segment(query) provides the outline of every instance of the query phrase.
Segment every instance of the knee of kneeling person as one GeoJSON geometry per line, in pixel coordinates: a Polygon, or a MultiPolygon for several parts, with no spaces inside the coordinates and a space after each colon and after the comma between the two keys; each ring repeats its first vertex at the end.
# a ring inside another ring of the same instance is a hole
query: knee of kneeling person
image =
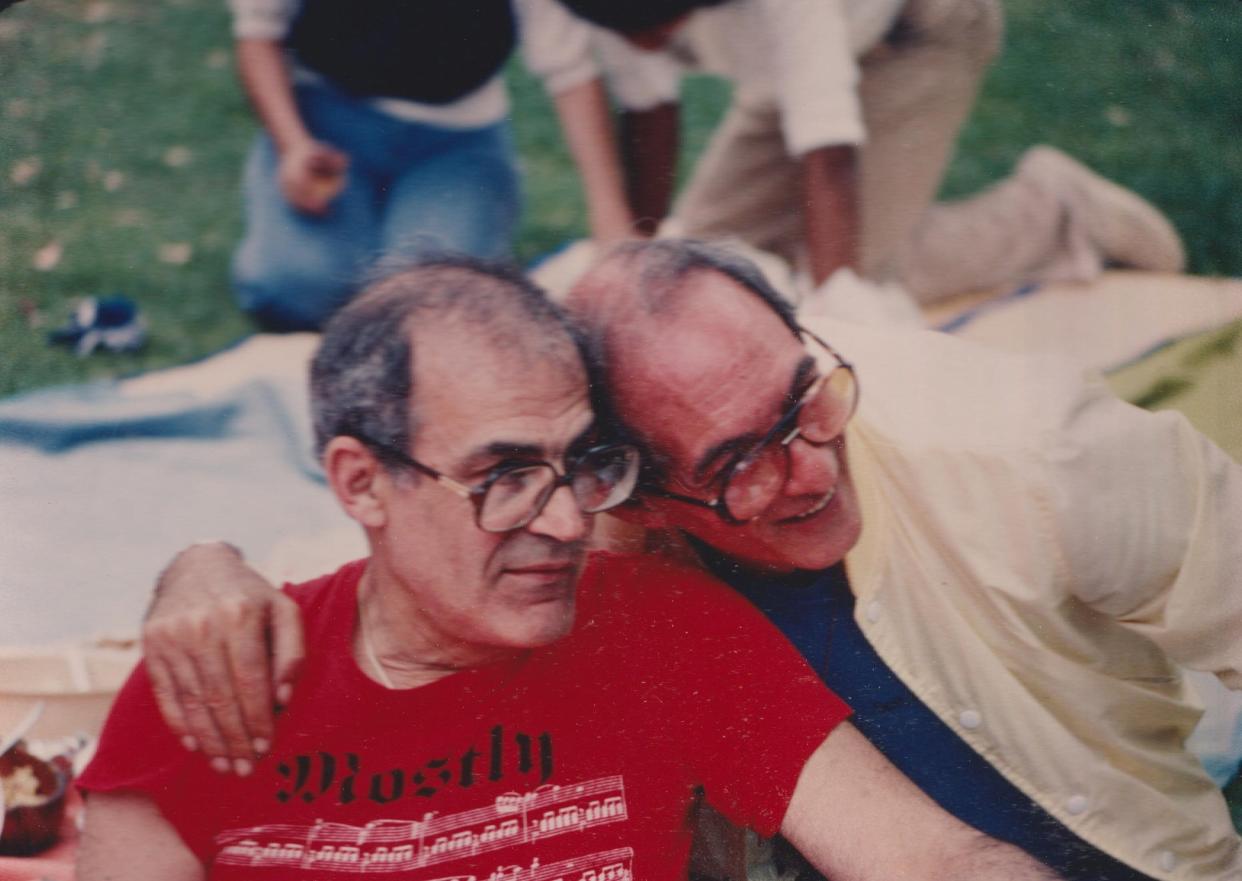
{"type": "Polygon", "coordinates": [[[252,316],[263,330],[274,332],[311,331],[319,330],[337,308],[346,302],[353,287],[349,279],[294,264],[254,266],[238,256],[233,265],[233,282],[236,300],[240,308],[252,316]]]}

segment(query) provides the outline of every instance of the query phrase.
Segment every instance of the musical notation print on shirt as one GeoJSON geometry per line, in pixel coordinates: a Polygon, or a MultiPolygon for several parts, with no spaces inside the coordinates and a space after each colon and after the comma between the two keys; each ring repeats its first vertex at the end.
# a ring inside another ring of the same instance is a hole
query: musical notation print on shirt
{"type": "MultiPolygon", "coordinates": [[[[489,805],[442,816],[429,813],[421,820],[379,819],[360,826],[320,821],[312,825],[272,824],[224,831],[215,837],[217,863],[224,865],[345,872],[405,872],[626,820],[628,815],[622,776],[608,776],[577,784],[540,787],[532,792],[501,794],[489,805]]],[[[485,879],[474,875],[450,876],[435,881],[462,878],[477,881],[551,881],[558,878],[575,881],[630,881],[631,850],[622,848],[540,866],[537,859],[529,867],[499,866],[485,879]]]]}

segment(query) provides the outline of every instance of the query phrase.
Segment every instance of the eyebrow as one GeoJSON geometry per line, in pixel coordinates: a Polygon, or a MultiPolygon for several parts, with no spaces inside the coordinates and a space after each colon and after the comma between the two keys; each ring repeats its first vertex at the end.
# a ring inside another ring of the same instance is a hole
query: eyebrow
{"type": "MultiPolygon", "coordinates": [[[[542,460],[547,456],[546,448],[538,444],[510,441],[494,440],[468,453],[455,469],[459,473],[469,473],[491,460],[508,457],[542,460]]],[[[567,451],[580,446],[596,429],[596,424],[593,420],[586,428],[572,439],[566,447],[567,451]]]]}
{"type": "MultiPolygon", "coordinates": [[[[702,483],[711,465],[725,455],[748,447],[756,443],[763,437],[763,433],[749,432],[720,442],[712,447],[700,457],[693,471],[695,482],[702,483]]],[[[807,383],[807,379],[816,369],[817,363],[813,357],[806,355],[799,362],[795,370],[784,399],[795,401],[807,383]]]]}
{"type": "Polygon", "coordinates": [[[494,459],[512,457],[536,459],[541,457],[543,453],[543,448],[535,444],[511,442],[499,440],[488,443],[470,452],[461,462],[456,470],[463,472],[469,472],[494,459]]]}

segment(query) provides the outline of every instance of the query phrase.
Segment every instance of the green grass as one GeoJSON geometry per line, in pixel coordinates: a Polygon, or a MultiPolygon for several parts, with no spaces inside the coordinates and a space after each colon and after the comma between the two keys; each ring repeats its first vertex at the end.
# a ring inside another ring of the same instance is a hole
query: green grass
{"type": "Polygon", "coordinates": [[[1242,104],[1236,84],[1242,81],[1242,20],[1236,0],[1145,0],[1138,2],[1049,3],[1038,0],[1005,0],[1008,32],[1004,56],[988,78],[979,108],[965,131],[948,183],[948,192],[960,195],[1002,175],[1024,146],[1037,141],[1052,142],[1150,199],[1168,214],[1184,237],[1192,271],[1203,274],[1242,275],[1242,198],[1242,152],[1237,145],[1242,126],[1242,104]]]}
{"type": "MultiPolygon", "coordinates": [[[[238,169],[254,125],[233,78],[227,14],[220,0],[25,0],[0,15],[0,395],[57,383],[128,373],[198,358],[249,332],[251,326],[233,305],[227,282],[228,257],[239,232],[238,169]],[[44,343],[45,329],[64,320],[74,297],[117,290],[137,299],[152,325],[150,345],[140,354],[79,358],[44,343]],[[54,242],[63,250],[53,269],[35,269],[35,255],[54,242]],[[168,245],[190,245],[191,256],[181,264],[160,259],[168,245]]],[[[1242,122],[1236,85],[1242,81],[1242,23],[1235,0],[1062,3],[1008,0],[1007,50],[990,75],[946,183],[946,195],[962,195],[1001,177],[1027,145],[1041,141],[1056,143],[1167,209],[1186,239],[1194,272],[1242,275],[1241,151],[1236,145],[1242,122]]],[[[542,88],[516,67],[512,72],[517,133],[526,175],[527,210],[519,238],[519,256],[531,258],[583,232],[584,206],[542,88]]],[[[696,79],[687,90],[684,169],[701,147],[728,94],[718,83],[696,79]]]]}
{"type": "Polygon", "coordinates": [[[27,0],[0,16],[0,281],[0,392],[176,363],[211,351],[248,332],[249,324],[230,302],[226,278],[228,256],[238,232],[237,167],[252,124],[234,82],[224,5],[214,2],[65,2],[61,0],[27,0]],[[63,320],[73,298],[115,289],[139,301],[153,328],[148,348],[140,354],[80,359],[44,343],[44,329],[63,320]],[[64,249],[56,267],[40,272],[31,261],[50,242],[64,249]],[[161,261],[161,248],[188,243],[193,253],[182,266],[161,261]],[[42,167],[24,186],[13,181],[16,165],[34,160],[42,167]],[[190,161],[175,168],[164,160],[177,147],[190,161]]]}

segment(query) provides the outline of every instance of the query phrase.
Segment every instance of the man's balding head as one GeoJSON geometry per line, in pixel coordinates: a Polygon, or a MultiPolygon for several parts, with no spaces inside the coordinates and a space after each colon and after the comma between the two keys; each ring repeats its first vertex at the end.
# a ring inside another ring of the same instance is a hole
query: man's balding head
{"type": "Polygon", "coordinates": [[[426,335],[460,334],[486,354],[499,353],[527,358],[551,358],[562,364],[567,372],[581,374],[581,360],[562,311],[520,273],[508,267],[461,257],[432,258],[380,276],[329,321],[311,367],[311,402],[317,452],[321,452],[333,436],[361,434],[401,450],[409,449],[418,422],[416,400],[417,341],[426,335]]]}
{"type": "Polygon", "coordinates": [[[611,397],[620,370],[632,371],[634,360],[651,362],[660,357],[647,330],[654,324],[672,328],[672,318],[713,308],[713,298],[737,299],[739,288],[763,307],[758,313],[767,312],[796,338],[799,330],[792,306],[770,284],[756,265],[726,248],[692,240],[655,240],[626,243],[612,250],[574,285],[566,300],[566,307],[577,327],[589,365],[596,380],[592,387],[597,413],[611,422],[619,435],[631,434],[611,397]],[[734,283],[726,286],[692,285],[693,280],[714,279],[734,283]],[[621,363],[629,357],[629,368],[621,363]]]}
{"type": "Polygon", "coordinates": [[[612,252],[571,290],[566,306],[579,325],[594,376],[594,409],[605,426],[642,448],[646,471],[634,505],[624,515],[648,524],[683,529],[737,559],[773,568],[820,568],[838,561],[858,537],[858,509],[844,460],[844,442],[783,444],[789,463],[781,493],[756,517],[741,524],[720,516],[717,499],[731,470],[788,414],[822,369],[805,347],[791,309],[751,263],[715,246],[670,240],[625,245],[612,252]]]}

